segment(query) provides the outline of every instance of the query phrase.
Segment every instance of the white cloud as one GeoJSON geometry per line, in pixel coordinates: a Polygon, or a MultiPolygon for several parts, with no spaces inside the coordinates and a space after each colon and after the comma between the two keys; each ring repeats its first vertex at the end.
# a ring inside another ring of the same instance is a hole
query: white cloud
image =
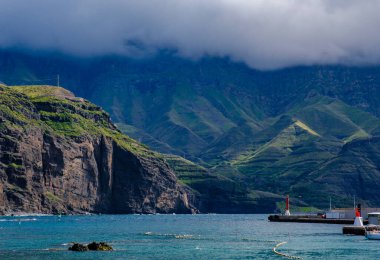
{"type": "Polygon", "coordinates": [[[136,46],[145,46],[146,50],[153,50],[161,48],[172,48],[177,50],[179,54],[185,57],[198,58],[205,55],[226,56],[238,61],[242,61],[255,68],[268,69],[298,65],[321,64],[380,64],[380,36],[379,32],[380,18],[380,0],[209,0],[64,0],[1,0],[0,5],[0,48],[17,46],[33,49],[51,49],[77,55],[99,55],[112,53],[136,55],[136,46]]]}

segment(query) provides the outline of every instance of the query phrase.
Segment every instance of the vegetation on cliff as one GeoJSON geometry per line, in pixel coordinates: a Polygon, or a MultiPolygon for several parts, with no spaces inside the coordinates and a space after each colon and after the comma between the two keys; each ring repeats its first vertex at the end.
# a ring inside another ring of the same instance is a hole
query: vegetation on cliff
{"type": "Polygon", "coordinates": [[[49,132],[59,135],[73,138],[86,135],[99,136],[103,135],[111,138],[124,148],[145,156],[158,156],[158,154],[153,152],[143,145],[119,131],[115,125],[110,121],[109,114],[94,104],[82,98],[75,97],[73,93],[63,88],[50,86],[17,86],[7,87],[3,85],[0,88],[1,93],[0,98],[0,110],[3,116],[9,119],[6,123],[14,127],[24,126],[22,127],[38,126],[49,132]],[[32,111],[36,109],[40,115],[36,117],[31,114],[28,108],[32,111]]]}
{"type": "Polygon", "coordinates": [[[109,115],[100,108],[84,99],[75,97],[72,93],[62,88],[49,86],[19,86],[9,87],[0,85],[0,213],[10,213],[15,211],[53,213],[74,213],[93,212],[116,213],[175,213],[192,213],[195,209],[188,200],[186,191],[177,181],[174,173],[165,162],[161,155],[121,133],[111,121],[109,115]]]}

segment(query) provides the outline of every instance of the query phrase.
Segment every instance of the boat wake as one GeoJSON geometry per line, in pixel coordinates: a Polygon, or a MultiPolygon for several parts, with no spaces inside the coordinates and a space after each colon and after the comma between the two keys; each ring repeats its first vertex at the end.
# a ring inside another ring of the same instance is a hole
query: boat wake
{"type": "Polygon", "coordinates": [[[145,232],[144,235],[147,236],[165,237],[169,238],[182,239],[195,239],[194,236],[195,235],[185,234],[164,234],[149,232],[145,232]]]}
{"type": "Polygon", "coordinates": [[[0,222],[24,222],[37,221],[37,219],[35,218],[13,218],[11,219],[0,219],[0,222]]]}
{"type": "Polygon", "coordinates": [[[255,242],[268,243],[272,244],[274,243],[278,243],[282,241],[277,240],[264,240],[260,239],[246,238],[241,238],[242,241],[247,242],[255,242]]]}
{"type": "Polygon", "coordinates": [[[283,245],[287,243],[287,241],[283,241],[285,242],[282,242],[278,244],[273,248],[273,252],[278,255],[289,259],[304,259],[301,257],[288,255],[277,251],[278,248],[283,245]]]}

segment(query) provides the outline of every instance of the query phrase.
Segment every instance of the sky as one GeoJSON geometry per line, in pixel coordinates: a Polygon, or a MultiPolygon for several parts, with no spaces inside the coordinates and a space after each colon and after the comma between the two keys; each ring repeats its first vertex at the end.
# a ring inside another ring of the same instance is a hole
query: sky
{"type": "Polygon", "coordinates": [[[198,59],[205,56],[228,57],[235,61],[243,62],[255,69],[268,70],[300,65],[331,64],[360,65],[376,65],[380,63],[380,0],[106,0],[0,0],[0,48],[21,48],[29,50],[52,50],[84,57],[111,54],[131,56],[141,56],[154,54],[157,50],[166,49],[175,50],[178,55],[185,58],[198,59]]]}

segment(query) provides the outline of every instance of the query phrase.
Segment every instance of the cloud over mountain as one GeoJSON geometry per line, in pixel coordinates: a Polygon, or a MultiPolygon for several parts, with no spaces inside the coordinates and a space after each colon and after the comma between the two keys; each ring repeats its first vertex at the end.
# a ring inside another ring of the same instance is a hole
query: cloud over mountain
{"type": "Polygon", "coordinates": [[[139,55],[164,48],[175,49],[181,57],[198,58],[205,55],[218,56],[227,56],[235,60],[244,62],[253,68],[264,69],[272,69],[297,65],[322,64],[380,64],[380,36],[378,27],[380,23],[380,0],[374,0],[249,0],[79,0],[53,1],[49,0],[1,0],[0,5],[0,48],[16,47],[39,50],[58,50],[70,54],[87,56],[109,54],[139,55]]]}

